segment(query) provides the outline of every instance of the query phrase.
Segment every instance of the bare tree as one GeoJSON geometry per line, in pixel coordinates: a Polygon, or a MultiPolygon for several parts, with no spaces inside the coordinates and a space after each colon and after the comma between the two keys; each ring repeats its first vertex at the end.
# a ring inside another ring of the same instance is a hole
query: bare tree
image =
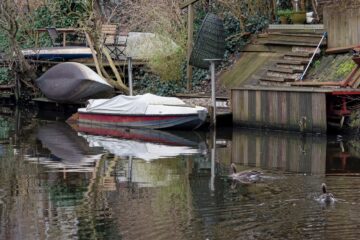
{"type": "Polygon", "coordinates": [[[19,80],[34,91],[35,91],[35,88],[31,82],[31,81],[35,79],[36,77],[35,73],[32,67],[26,60],[22,53],[21,48],[16,38],[19,29],[19,25],[18,20],[21,15],[16,1],[10,0],[2,0],[0,3],[0,29],[4,32],[8,39],[10,50],[9,48],[8,57],[11,62],[10,66],[12,66],[13,73],[15,74],[16,85],[18,88],[17,94],[19,94],[20,85],[18,81],[19,80]]]}

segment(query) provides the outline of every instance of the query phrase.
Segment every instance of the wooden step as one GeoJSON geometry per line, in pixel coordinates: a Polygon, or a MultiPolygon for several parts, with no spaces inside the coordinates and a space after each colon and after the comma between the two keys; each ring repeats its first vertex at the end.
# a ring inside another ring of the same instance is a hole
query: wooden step
{"type": "Polygon", "coordinates": [[[263,81],[278,82],[285,82],[285,79],[281,77],[274,77],[264,76],[262,77],[258,80],[263,81]]]}
{"type": "Polygon", "coordinates": [[[305,70],[305,65],[298,65],[283,63],[278,63],[276,66],[279,68],[283,68],[292,69],[297,71],[302,72],[305,70]]]}
{"type": "Polygon", "coordinates": [[[290,86],[290,83],[286,82],[275,82],[265,81],[261,81],[258,83],[262,86],[268,86],[277,87],[281,87],[290,86]]]}
{"type": "MultiPolygon", "coordinates": [[[[293,42],[297,42],[311,44],[316,44],[316,46],[318,45],[321,39],[321,35],[320,37],[316,36],[316,37],[310,35],[298,34],[283,34],[279,33],[281,34],[269,34],[268,36],[268,40],[271,41],[293,42]]],[[[326,42],[326,40],[322,42],[323,46],[326,42]]]]}
{"type": "Polygon", "coordinates": [[[308,64],[308,61],[306,60],[277,60],[276,62],[277,64],[296,65],[303,65],[303,66],[308,64]]]}
{"type": "Polygon", "coordinates": [[[269,67],[268,69],[268,73],[270,70],[271,72],[286,73],[292,74],[296,73],[300,73],[303,71],[289,68],[275,67],[269,67]]]}
{"type": "Polygon", "coordinates": [[[309,62],[310,60],[310,58],[299,57],[293,56],[284,56],[283,58],[284,60],[293,61],[304,61],[309,62]]]}
{"type": "Polygon", "coordinates": [[[283,78],[287,81],[294,81],[298,79],[300,79],[300,78],[302,74],[303,73],[285,73],[269,71],[266,73],[267,78],[268,77],[272,77],[283,78]]]}
{"type": "MultiPolygon", "coordinates": [[[[305,47],[297,46],[293,46],[291,52],[307,52],[313,54],[316,49],[316,47],[305,47]]],[[[317,50],[316,54],[320,54],[321,49],[317,49],[317,50]]]]}
{"type": "Polygon", "coordinates": [[[324,35],[320,33],[298,32],[300,33],[294,32],[270,32],[269,31],[268,36],[291,36],[304,37],[315,38],[319,38],[319,41],[322,37],[324,35]]]}
{"type": "Polygon", "coordinates": [[[284,56],[300,57],[302,57],[307,58],[312,56],[312,53],[306,52],[287,52],[289,53],[285,53],[284,56]]]}
{"type": "MultiPolygon", "coordinates": [[[[318,45],[318,43],[306,43],[302,42],[288,41],[280,41],[266,40],[268,41],[264,41],[263,44],[268,45],[275,45],[292,46],[300,46],[313,47],[317,47],[318,45]]],[[[325,45],[327,44],[323,44],[321,45],[325,45]]]]}

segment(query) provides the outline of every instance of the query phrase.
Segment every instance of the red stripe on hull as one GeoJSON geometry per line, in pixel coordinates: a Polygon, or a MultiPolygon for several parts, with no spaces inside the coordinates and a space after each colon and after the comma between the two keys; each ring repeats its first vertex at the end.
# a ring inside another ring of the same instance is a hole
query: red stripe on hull
{"type": "Polygon", "coordinates": [[[138,140],[150,142],[160,143],[170,145],[175,145],[173,146],[180,145],[175,142],[169,141],[168,139],[164,139],[159,137],[148,136],[144,134],[137,134],[130,130],[129,129],[127,133],[125,130],[123,131],[111,129],[98,128],[88,127],[79,126],[79,130],[80,132],[84,132],[96,135],[110,136],[117,137],[134,140],[138,140]]]}
{"type": "Polygon", "coordinates": [[[123,123],[128,122],[147,122],[156,121],[169,120],[179,118],[179,116],[139,116],[119,115],[115,115],[95,114],[89,114],[79,113],[79,119],[82,120],[94,121],[103,122],[123,123]]]}

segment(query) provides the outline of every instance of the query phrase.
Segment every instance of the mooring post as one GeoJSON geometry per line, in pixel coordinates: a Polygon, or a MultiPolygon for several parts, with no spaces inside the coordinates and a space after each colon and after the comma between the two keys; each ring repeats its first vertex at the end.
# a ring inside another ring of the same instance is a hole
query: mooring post
{"type": "Polygon", "coordinates": [[[128,63],[128,74],[129,90],[129,95],[132,96],[133,96],[133,86],[132,71],[132,57],[127,57],[128,63]]]}
{"type": "Polygon", "coordinates": [[[215,191],[215,171],[216,153],[216,129],[214,129],[211,133],[212,136],[211,141],[212,148],[211,149],[211,174],[210,185],[210,189],[211,191],[215,191]]]}
{"type": "Polygon", "coordinates": [[[204,59],[204,61],[206,61],[210,62],[210,66],[211,82],[211,117],[211,127],[216,128],[216,91],[215,66],[216,61],[221,61],[221,59],[204,59]]]}

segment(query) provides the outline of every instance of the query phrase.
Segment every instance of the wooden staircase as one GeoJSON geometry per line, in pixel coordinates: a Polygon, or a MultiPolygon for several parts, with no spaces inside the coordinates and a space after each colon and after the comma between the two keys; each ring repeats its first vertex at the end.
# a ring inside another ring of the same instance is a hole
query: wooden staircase
{"type": "MultiPolygon", "coordinates": [[[[294,82],[300,79],[314,52],[321,39],[322,34],[316,33],[291,33],[271,32],[267,34],[267,37],[261,37],[262,44],[267,45],[276,45],[287,46],[292,50],[289,52],[284,52],[280,58],[275,60],[268,66],[264,69],[263,73],[259,78],[260,85],[289,85],[289,83],[294,82]]],[[[326,45],[326,41],[322,46],[326,45]]]]}

